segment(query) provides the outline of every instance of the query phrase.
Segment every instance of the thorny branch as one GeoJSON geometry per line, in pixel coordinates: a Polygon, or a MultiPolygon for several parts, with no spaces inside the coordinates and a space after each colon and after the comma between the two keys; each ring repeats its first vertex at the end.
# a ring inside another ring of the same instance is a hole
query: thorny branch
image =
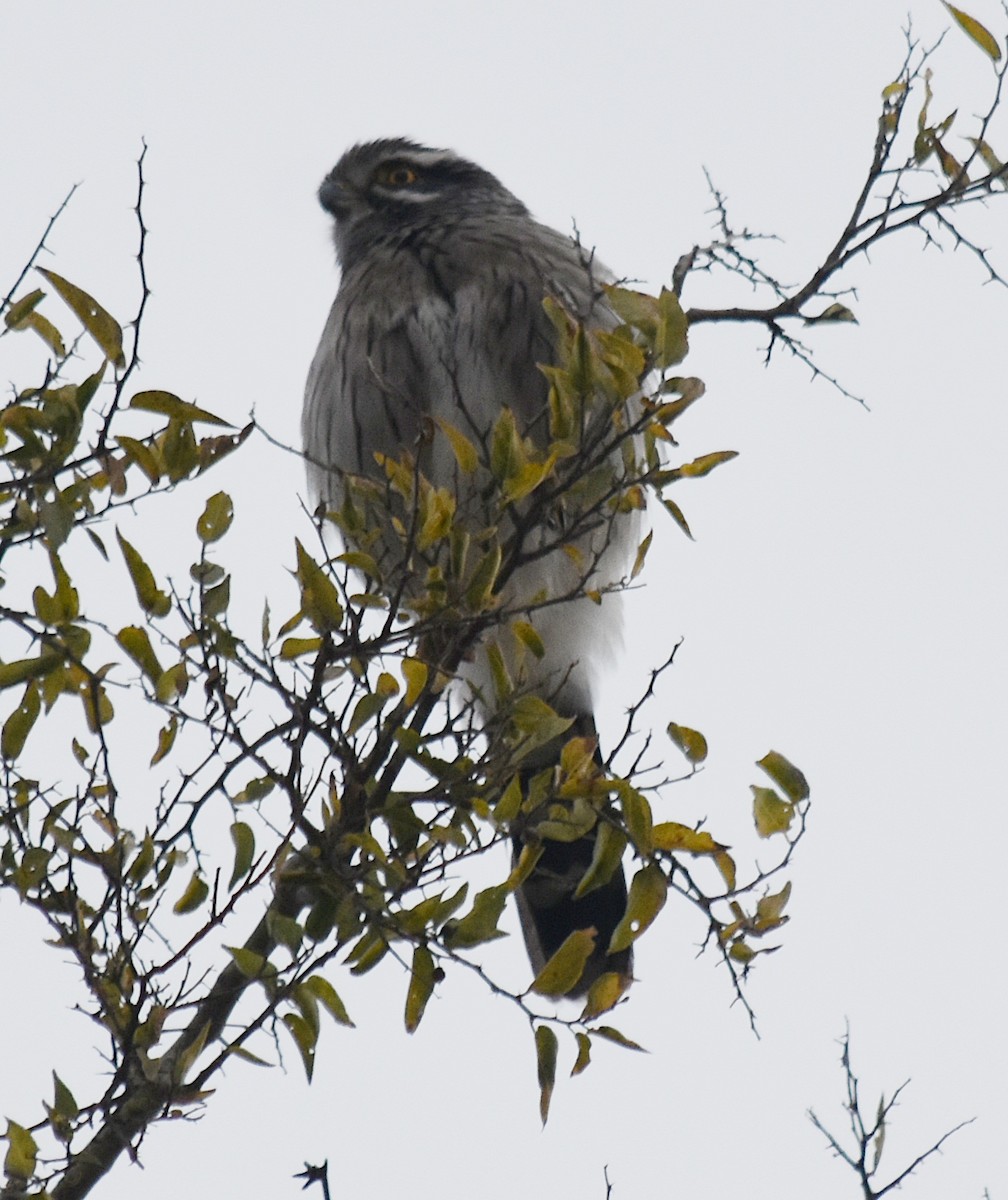
{"type": "Polygon", "coordinates": [[[976,203],[1002,202],[1008,186],[1008,167],[997,160],[986,141],[992,119],[1000,108],[1008,60],[1006,55],[994,72],[993,96],[979,122],[969,155],[960,163],[947,151],[943,141],[956,115],[929,125],[930,61],[941,42],[923,49],[907,25],[907,55],[896,81],[886,89],[870,164],[846,224],[821,263],[800,286],[784,285],[748,248],[777,237],[731,227],[725,198],[708,176],[717,236],[705,246],[695,246],[679,259],[672,276],[673,290],[681,297],[691,274],[722,271],[743,279],[756,294],[770,292],[772,304],[716,308],[690,307],[686,313],[691,326],[707,323],[741,322],[763,325],[771,334],[763,355],[767,364],[779,345],[847,397],[863,402],[817,365],[811,348],[786,327],[795,320],[806,326],[857,319],[844,300],[855,295],[853,286],[836,287],[834,280],[849,266],[889,236],[917,230],[927,245],[941,246],[946,237],[955,249],[965,249],[982,265],[988,280],[1006,287],[1008,281],[990,259],[989,251],[968,235],[953,214],[976,203]],[[908,103],[921,90],[924,94],[913,143],[900,160],[895,156],[905,141],[908,103]],[[812,314],[807,307],[814,301],[829,301],[827,308],[812,314]]]}
{"type": "Polygon", "coordinates": [[[849,1138],[830,1131],[811,1108],[807,1114],[814,1127],[823,1135],[832,1154],[846,1164],[858,1178],[864,1200],[878,1200],[897,1189],[930,1158],[939,1153],[946,1142],[955,1134],[972,1123],[973,1118],[960,1122],[937,1139],[928,1149],[914,1157],[912,1161],[883,1184],[877,1177],[892,1116],[910,1080],[898,1086],[888,1098],[881,1094],[873,1116],[861,1096],[859,1080],[852,1065],[850,1049],[850,1033],[848,1028],[841,1040],[841,1063],[845,1075],[846,1095],[845,1106],[849,1127],[849,1138]]]}

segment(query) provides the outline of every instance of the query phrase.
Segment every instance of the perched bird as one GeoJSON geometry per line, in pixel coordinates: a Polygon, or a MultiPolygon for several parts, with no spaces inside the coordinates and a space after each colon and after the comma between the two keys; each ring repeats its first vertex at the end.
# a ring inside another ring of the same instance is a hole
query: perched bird
{"type": "MultiPolygon", "coordinates": [[[[426,477],[436,486],[458,490],[458,519],[480,527],[481,475],[463,476],[446,438],[431,438],[430,426],[444,420],[484,450],[504,406],[514,413],[519,433],[542,447],[549,439],[548,384],[540,365],[557,363],[557,333],[542,303],[551,296],[588,328],[613,328],[617,323],[600,284],[608,275],[576,241],[535,221],[525,206],[489,172],[448,150],[429,148],[398,138],[356,145],[346,152],[320,186],[320,204],[332,216],[341,283],[309,372],[303,416],[303,434],[310,488],[315,496],[334,510],[343,503],[345,473],[386,480],[376,457],[414,449],[426,477]]],[[[530,598],[571,596],[583,591],[588,574],[595,589],[622,578],[636,543],[635,521],[628,515],[580,541],[584,562],[557,549],[529,556],[506,585],[511,610],[526,602],[546,653],[521,667],[524,686],[573,722],[569,735],[595,736],[591,686],[619,638],[619,597],[606,594],[600,604],[584,598],[543,606],[530,598]]],[[[592,859],[596,831],[572,841],[544,839],[542,858],[516,895],[532,968],[538,971],[573,930],[595,929],[596,947],[571,995],[582,995],[603,972],[615,971],[628,982],[633,968],[630,948],[607,954],[610,937],[624,914],[627,894],[622,867],[607,882],[575,900],[573,892],[592,859]]],[[[491,715],[495,704],[484,653],[462,671],[491,715]]],[[[370,553],[403,556],[402,537],[383,537],[372,530],[370,553]]],[[[525,839],[536,837],[534,817],[512,833],[516,858],[525,839]]],[[[400,569],[397,585],[408,600],[409,585],[400,569]]],[[[526,772],[545,766],[540,752],[526,772]]]]}

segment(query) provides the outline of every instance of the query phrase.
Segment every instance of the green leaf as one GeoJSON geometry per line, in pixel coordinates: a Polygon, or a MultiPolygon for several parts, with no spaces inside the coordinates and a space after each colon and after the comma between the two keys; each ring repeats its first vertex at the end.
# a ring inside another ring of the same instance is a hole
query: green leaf
{"type": "Polygon", "coordinates": [[[851,308],[837,302],[830,305],[818,315],[805,318],[805,324],[832,323],[859,323],[851,308]]]}
{"type": "Polygon", "coordinates": [[[250,826],[242,822],[234,822],[230,828],[230,834],[235,847],[235,858],[233,870],[229,885],[229,890],[233,889],[238,880],[247,875],[251,869],[255,851],[255,840],[253,831],[250,826]]]}
{"type": "Polygon", "coordinates": [[[129,460],[137,465],[152,484],[156,484],[165,472],[160,453],[157,449],[140,440],[126,436],[117,436],[115,440],[124,452],[129,460]]]}
{"type": "Polygon", "coordinates": [[[313,1073],[318,1031],[304,1017],[294,1013],[285,1013],[282,1019],[290,1031],[301,1057],[307,1079],[310,1083],[313,1073]]]}
{"type": "Polygon", "coordinates": [[[573,989],[581,978],[585,966],[595,947],[596,931],[592,929],[580,929],[570,934],[537,974],[532,984],[532,990],[541,995],[553,998],[561,997],[573,989]]]}
{"type": "Polygon", "coordinates": [[[999,61],[1001,57],[1001,50],[995,38],[981,23],[960,9],[942,0],[943,4],[963,31],[995,62],[999,61]]]}
{"type": "Polygon", "coordinates": [[[326,1009],[337,1023],[353,1028],[355,1024],[350,1018],[341,999],[329,981],[320,975],[313,975],[306,980],[303,986],[313,994],[316,998],[326,1009]]]}
{"type": "Polygon", "coordinates": [[[197,422],[219,426],[231,427],[229,423],[206,410],[186,401],[171,393],[159,390],[148,390],[137,393],[131,400],[129,408],[155,413],[166,416],[175,421],[184,424],[190,424],[197,422]]]}
{"type": "Polygon", "coordinates": [[[189,681],[185,663],[179,662],[162,673],[155,686],[155,696],[159,703],[163,705],[171,704],[186,693],[189,681]]]}
{"type": "Polygon", "coordinates": [[[27,738],[39,715],[41,706],[38,684],[32,679],[27,685],[19,705],[8,717],[4,723],[0,740],[0,752],[6,761],[13,762],[20,756],[27,738]]]}
{"type": "Polygon", "coordinates": [[[605,885],[613,876],[620,865],[628,840],[622,832],[606,822],[602,821],[598,824],[595,838],[591,863],[579,883],[574,893],[574,898],[578,899],[598,887],[605,885]]]}
{"type": "Polygon", "coordinates": [[[482,890],[476,895],[471,911],[450,927],[445,926],[446,944],[453,949],[464,949],[473,947],[506,935],[497,927],[507,899],[508,889],[501,884],[482,890]]]}
{"type": "Polygon", "coordinates": [[[210,1023],[208,1019],[202,1026],[193,1039],[179,1054],[174,1064],[173,1075],[174,1083],[183,1084],[190,1070],[203,1051],[210,1031],[210,1023]]]}
{"type": "Polygon", "coordinates": [[[25,319],[45,297],[45,293],[40,289],[36,289],[11,304],[4,315],[4,321],[7,328],[14,329],[24,328],[25,319]]]}
{"type": "Polygon", "coordinates": [[[178,721],[176,715],[171,715],[168,724],[159,731],[156,751],[149,762],[152,767],[162,761],[170,752],[174,744],[178,728],[178,721]]]}
{"type": "Polygon", "coordinates": [[[560,716],[547,702],[535,695],[526,695],[518,698],[510,708],[511,718],[517,732],[529,738],[532,746],[544,745],[567,732],[573,724],[573,719],[560,716]]]}
{"type": "Polygon", "coordinates": [[[63,1119],[73,1121],[79,1114],[79,1107],[71,1091],[53,1070],[54,1092],[54,1099],[53,1110],[63,1119]]]}
{"type": "Polygon", "coordinates": [[[668,882],[660,866],[656,863],[649,863],[638,871],[631,882],[625,914],[613,934],[607,952],[611,954],[627,948],[649,927],[663,907],[667,899],[668,882]]]}
{"type": "Polygon", "coordinates": [[[125,359],[122,348],[122,329],[113,317],[87,293],[54,272],[40,267],[39,272],[52,286],[81,322],[85,329],[109,360],[118,368],[125,367],[125,359]]]}
{"type": "Polygon", "coordinates": [[[692,540],[694,539],[685,517],[681,509],[673,500],[663,497],[662,502],[663,506],[685,535],[692,540]]]}
{"type": "Polygon", "coordinates": [[[190,913],[199,908],[204,902],[209,894],[209,887],[206,881],[200,876],[198,872],[194,872],[187,886],[182,895],[173,907],[173,912],[179,915],[190,913]]]}
{"type": "Polygon", "coordinates": [[[491,470],[495,478],[503,483],[519,472],[527,463],[528,457],[522,444],[513,412],[510,408],[504,407],[495,423],[491,436],[490,461],[491,470]]]}
{"type": "Polygon", "coordinates": [[[27,1180],[31,1178],[35,1171],[38,1147],[36,1142],[29,1130],[8,1118],[5,1137],[8,1143],[4,1164],[5,1173],[10,1179],[27,1180]]]}
{"type": "Polygon", "coordinates": [[[262,976],[267,965],[267,959],[263,956],[244,947],[226,947],[241,974],[248,979],[257,979],[262,976]]]}
{"type": "Polygon", "coordinates": [[[778,833],[786,832],[790,827],[795,811],[793,804],[779,796],[772,788],[750,786],[754,796],[753,814],[758,835],[766,838],[778,833]]]}
{"type": "Polygon", "coordinates": [[[222,490],[209,498],[203,512],[196,522],[196,534],[204,544],[215,542],[225,535],[230,527],[233,519],[233,504],[230,496],[222,490]]]}
{"type": "Polygon", "coordinates": [[[345,736],[350,737],[375,718],[388,703],[389,697],[372,691],[359,698],[345,732],[345,736]]]}
{"type": "Polygon", "coordinates": [[[775,751],[769,751],[757,764],[794,804],[808,799],[810,792],[809,786],[803,773],[782,755],[775,751]]]}
{"type": "Polygon", "coordinates": [[[117,530],[116,535],[139,602],[145,612],[156,617],[164,617],[171,609],[171,601],[169,596],[157,588],[152,571],[137,550],[117,530]]]}
{"type": "Polygon", "coordinates": [[[0,663],[0,690],[34,679],[41,678],[53,671],[63,663],[62,655],[58,651],[46,650],[36,658],[17,660],[6,663],[0,663]]]}
{"type": "Polygon", "coordinates": [[[436,978],[435,964],[429,949],[424,945],[417,945],[414,949],[410,981],[408,987],[405,1008],[405,1026],[407,1033],[412,1034],[419,1025],[428,1001],[432,993],[436,978]]]}
{"type": "Polygon", "coordinates": [[[640,1052],[644,1052],[644,1048],[640,1045],[624,1035],[618,1030],[612,1027],[606,1026],[598,1026],[593,1029],[593,1033],[617,1044],[625,1048],[640,1052]]]}
{"type": "Polygon", "coordinates": [[[267,914],[267,927],[271,935],[278,945],[282,945],[294,956],[298,955],[304,936],[304,930],[300,923],[294,918],[272,909],[267,914]]]}
{"type": "Polygon", "coordinates": [[[655,364],[659,370],[664,370],[681,362],[688,354],[687,318],[675,293],[663,287],[659,294],[657,308],[658,321],[654,344],[655,364]]]}
{"type": "Polygon", "coordinates": [[[496,540],[477,565],[467,586],[464,597],[465,604],[473,612],[480,613],[489,608],[494,585],[500,569],[502,558],[502,547],[496,540]]]}
{"type": "Polygon", "coordinates": [[[576,1076],[583,1072],[590,1063],[590,1059],[591,1043],[590,1038],[587,1034],[580,1032],[576,1032],[575,1037],[578,1048],[577,1057],[571,1072],[572,1077],[576,1076]]]}
{"type": "Polygon", "coordinates": [[[536,1027],[534,1036],[537,1060],[537,1073],[540,1092],[540,1102],[539,1107],[541,1119],[544,1126],[547,1121],[551,1099],[555,1084],[558,1048],[558,1043],[556,1035],[552,1028],[545,1024],[541,1024],[536,1027]]]}
{"type": "Polygon", "coordinates": [[[708,746],[704,735],[698,731],[691,728],[674,723],[669,723],[667,727],[668,736],[691,764],[698,764],[706,760],[708,752],[708,746]]]}

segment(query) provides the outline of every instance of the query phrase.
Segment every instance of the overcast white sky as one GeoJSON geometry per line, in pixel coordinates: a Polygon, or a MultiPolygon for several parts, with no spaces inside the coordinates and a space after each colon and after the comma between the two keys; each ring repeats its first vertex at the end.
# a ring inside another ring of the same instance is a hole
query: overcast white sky
{"type": "MultiPolygon", "coordinates": [[[[234,1065],[201,1121],[157,1127],[143,1146],[143,1173],[123,1161],[98,1194],[107,1197],[295,1196],[300,1163],[329,1157],[336,1196],[603,1197],[605,1163],[617,1198],[855,1197],[857,1181],[830,1158],[802,1114],[809,1105],[843,1124],[837,1038],[849,1018],[868,1095],[913,1077],[885,1152],[895,1168],[964,1117],[978,1117],[903,1193],[912,1196],[1006,1194],[1002,859],[1005,845],[1006,629],[1004,449],[1008,441],[1003,348],[1008,299],[966,254],[927,252],[912,238],[883,248],[852,274],[860,323],[814,333],[822,364],[871,404],[868,412],[782,358],[764,371],[752,330],[699,328],[688,365],[710,393],[681,424],[684,455],[735,448],[742,458],[679,492],[696,544],[659,522],[644,589],[632,599],[626,658],[611,685],[609,729],[653,662],[686,638],[654,716],[701,727],[712,746],[707,771],[663,800],[662,818],[708,817],[745,858],[755,847],[746,801],[755,759],[774,746],[803,767],[814,789],[811,828],[793,869],[794,892],[781,952],[759,964],[750,989],[763,1039],[754,1039],[712,957],[694,959],[697,923],[673,903],[641,949],[633,998],[618,1022],[650,1055],[599,1049],[588,1073],[558,1087],[548,1129],[539,1131],[533,1049],[526,1025],[469,979],[449,977],[413,1039],[401,1032],[404,980],[393,965],[355,985],[334,978],[360,1028],[327,1032],[311,1089],[294,1062],[288,1075],[234,1065]]],[[[493,171],[545,221],[580,233],[617,272],[659,287],[681,253],[708,233],[706,164],[740,224],[782,235],[765,261],[789,280],[816,266],[842,226],[869,160],[881,92],[903,61],[907,0],[660,2],[417,3],[45,3],[4,6],[0,54],[5,100],[0,132],[0,282],[11,280],[71,183],[82,185],[50,241],[54,266],[125,318],[135,305],[133,197],[140,138],[147,139],[150,304],[141,385],[169,388],[241,423],[251,408],[276,437],[295,442],[303,379],[337,281],[317,183],[349,143],[400,133],[461,150],[493,171]]],[[[52,1067],[81,1095],[99,1062],[72,973],[52,950],[34,949],[35,924],[8,898],[0,908],[7,963],[0,988],[0,1113],[25,1121],[49,1093],[52,1067]]],[[[208,478],[206,492],[228,487],[239,509],[228,552],[244,545],[251,612],[284,580],[303,481],[296,462],[262,446],[208,478]]],[[[990,66],[961,33],[951,31],[935,63],[935,111],[978,112],[989,93],[990,66]]],[[[974,215],[972,227],[1008,272],[1008,202],[974,215]]],[[[915,0],[914,28],[928,42],[950,24],[938,0],[915,0]]],[[[1003,38],[1007,18],[996,0],[969,0],[967,8],[1003,38]]],[[[518,938],[487,950],[521,969],[518,938]]],[[[990,137],[1008,159],[1008,119],[990,137]]],[[[709,300],[738,298],[727,282],[709,300]]]]}

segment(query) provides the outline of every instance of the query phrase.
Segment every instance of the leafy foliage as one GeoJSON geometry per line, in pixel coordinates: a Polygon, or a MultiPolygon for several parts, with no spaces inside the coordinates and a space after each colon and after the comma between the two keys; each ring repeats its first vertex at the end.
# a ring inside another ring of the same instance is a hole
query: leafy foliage
{"type": "MultiPolygon", "coordinates": [[[[787,920],[790,884],[770,889],[804,832],[810,796],[803,774],[775,750],[763,756],[751,803],[756,834],[779,848],[771,866],[750,871],[712,829],[654,816],[657,795],[666,810],[671,786],[653,784],[635,722],[676,652],[655,668],[607,759],[527,684],[527,673],[546,651],[535,617],[542,607],[580,597],[596,603],[645,569],[651,534],[644,535],[626,581],[598,583],[613,524],[650,506],[690,535],[680,493],[734,456],[728,449],[681,455],[679,420],[704,395],[701,381],[678,373],[693,323],[753,319],[806,362],[812,360],[784,323],[828,324],[854,317],[831,278],[892,231],[948,233],[1000,276],[948,217],[963,203],[1003,190],[1005,169],[987,141],[1005,67],[995,67],[996,95],[962,164],[945,147],[955,115],[932,122],[930,75],[913,47],[899,79],[885,89],[872,166],[844,235],[804,286],[787,292],[751,257],[718,201],[719,237],[681,259],[671,288],[654,297],[615,287],[608,298],[622,325],[588,332],[551,305],[562,354],[550,368],[549,438],[532,441],[505,409],[485,447],[444,421],[383,465],[384,480],[352,479],[340,511],[316,514],[295,539],[286,613],[249,631],[233,614],[228,558],[235,505],[218,489],[176,538],[191,554],[188,591],[168,582],[155,534],[124,536],[116,518],[167,492],[173,506],[253,434],[167,390],[133,388],[147,297],[140,163],[140,306],[125,327],[82,287],[49,270],[33,290],[22,289],[39,251],[5,298],[2,337],[36,336],[42,354],[37,383],[16,393],[0,412],[0,569],[3,573],[0,882],[45,919],[52,941],[74,959],[89,1012],[106,1034],[109,1074],[78,1099],[58,1076],[37,1121],[7,1122],[7,1187],[64,1200],[85,1195],[156,1120],[204,1104],[217,1071],[234,1056],[260,1062],[281,1029],[311,1078],[324,1022],[353,1025],[334,979],[368,973],[389,957],[405,963],[404,1026],[416,1031],[438,987],[464,968],[513,1001],[532,1027],[543,1121],[554,1096],[561,1036],[569,1037],[580,1076],[598,1039],[639,1050],[623,1031],[600,1020],[624,1000],[621,980],[604,974],[575,1016],[551,1003],[571,992],[592,949],[591,931],[574,933],[521,993],[507,992],[493,976],[493,949],[508,898],[533,869],[540,848],[530,842],[506,876],[470,895],[468,863],[533,819],[539,841],[598,834],[582,893],[610,878],[628,851],[634,858],[627,912],[610,946],[628,947],[652,926],[671,897],[696,906],[740,1000],[746,975],[787,920]],[[718,268],[774,293],[768,308],[683,309],[679,297],[690,272],[718,268]],[[508,586],[523,564],[560,551],[573,572],[565,595],[517,599],[508,586]],[[456,681],[478,645],[491,661],[495,720],[478,720],[477,699],[456,681]],[[424,472],[431,453],[451,455],[464,486],[455,491],[435,486],[424,472]],[[922,94],[910,150],[893,166],[911,94],[922,94]],[[556,749],[549,769],[529,771],[544,745],[556,749]],[[50,312],[51,293],[70,309],[72,324],[50,312]],[[475,486],[484,507],[477,522],[465,503],[475,486]],[[111,595],[129,605],[126,620],[112,620],[111,595]],[[333,554],[330,526],[342,533],[342,552],[333,554]]],[[[709,756],[702,732],[672,721],[667,735],[692,776],[709,756]]],[[[955,21],[991,61],[1002,62],[989,32],[950,5],[955,21]]]]}

